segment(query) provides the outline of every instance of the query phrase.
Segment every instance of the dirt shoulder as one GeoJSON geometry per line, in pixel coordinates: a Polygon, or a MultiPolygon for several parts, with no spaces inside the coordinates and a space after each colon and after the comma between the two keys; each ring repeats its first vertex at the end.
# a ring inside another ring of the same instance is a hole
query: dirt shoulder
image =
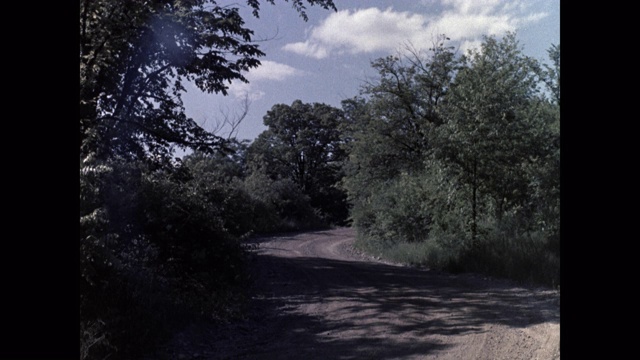
{"type": "Polygon", "coordinates": [[[378,262],[353,250],[354,232],[348,228],[256,239],[258,246],[254,257],[255,285],[251,311],[245,320],[223,326],[195,325],[179,335],[156,356],[178,359],[459,359],[559,359],[560,318],[559,309],[559,295],[553,290],[520,287],[510,282],[473,275],[454,275],[378,262]]]}

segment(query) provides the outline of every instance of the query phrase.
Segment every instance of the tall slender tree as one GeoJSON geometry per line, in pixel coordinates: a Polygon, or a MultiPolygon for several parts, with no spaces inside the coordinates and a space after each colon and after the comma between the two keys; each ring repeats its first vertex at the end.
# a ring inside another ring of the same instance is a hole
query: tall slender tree
{"type": "Polygon", "coordinates": [[[480,206],[494,209],[494,216],[499,220],[504,211],[525,201],[528,181],[524,165],[532,159],[542,155],[543,148],[540,144],[541,138],[537,131],[542,120],[539,116],[532,116],[531,107],[538,95],[539,87],[538,62],[523,54],[514,33],[509,33],[499,40],[494,37],[485,37],[480,49],[471,51],[463,58],[464,66],[457,75],[448,100],[447,125],[440,129],[440,143],[441,155],[454,167],[450,167],[470,189],[470,228],[472,242],[477,238],[480,206]],[[481,198],[487,196],[493,200],[491,204],[483,204],[481,198]]]}

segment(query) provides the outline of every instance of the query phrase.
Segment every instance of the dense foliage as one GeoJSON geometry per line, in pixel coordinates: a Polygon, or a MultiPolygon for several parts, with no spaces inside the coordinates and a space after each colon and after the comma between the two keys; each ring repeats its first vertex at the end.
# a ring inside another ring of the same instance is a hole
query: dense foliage
{"type": "Polygon", "coordinates": [[[297,99],[290,105],[280,104],[274,105],[264,118],[264,123],[269,129],[260,134],[250,147],[248,160],[253,172],[262,174],[275,183],[289,182],[291,191],[298,192],[308,199],[309,205],[316,214],[320,223],[333,224],[344,224],[348,215],[348,210],[345,192],[336,186],[342,178],[342,165],[346,155],[340,135],[339,124],[342,118],[341,110],[320,103],[306,104],[297,99]]]}
{"type": "MultiPolygon", "coordinates": [[[[259,58],[264,54],[252,39],[253,32],[246,27],[237,7],[210,0],[161,0],[139,1],[117,0],[82,0],[79,9],[80,76],[79,107],[80,214],[80,353],[82,359],[134,358],[165,339],[172,330],[195,317],[213,319],[232,315],[240,310],[248,277],[245,267],[245,254],[241,240],[255,229],[247,214],[266,213],[247,193],[244,186],[246,144],[220,137],[203,129],[185,115],[181,98],[187,80],[206,92],[225,94],[231,81],[246,81],[243,73],[260,65],[259,58]],[[172,157],[176,147],[197,151],[183,162],[172,157]]],[[[332,0],[289,0],[291,4],[306,21],[305,3],[335,10],[332,0]]],[[[259,16],[260,0],[247,0],[255,16],[259,16]]]]}
{"type": "Polygon", "coordinates": [[[485,37],[481,47],[457,57],[443,35],[426,54],[411,49],[402,56],[391,56],[374,61],[372,65],[379,73],[378,81],[363,85],[362,96],[342,102],[346,120],[344,137],[351,140],[344,184],[353,205],[352,218],[358,230],[361,246],[380,253],[390,253],[407,243],[421,243],[431,252],[420,259],[409,256],[413,261],[454,270],[478,271],[551,284],[559,284],[559,88],[559,46],[553,46],[549,52],[553,65],[541,66],[539,62],[523,54],[514,34],[510,33],[500,39],[485,37]]]}

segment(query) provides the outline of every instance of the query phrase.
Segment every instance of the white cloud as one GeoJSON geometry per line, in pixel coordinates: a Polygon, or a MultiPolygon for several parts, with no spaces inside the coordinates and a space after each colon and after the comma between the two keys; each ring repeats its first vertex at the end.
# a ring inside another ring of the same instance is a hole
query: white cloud
{"type": "Polygon", "coordinates": [[[466,54],[469,50],[474,49],[479,49],[482,43],[482,40],[478,39],[474,39],[476,40],[464,40],[460,42],[459,47],[459,51],[466,54]]]}
{"type": "Polygon", "coordinates": [[[457,13],[474,15],[475,14],[488,14],[502,3],[505,1],[499,0],[442,0],[441,2],[443,5],[453,7],[457,13]]]}
{"type": "Polygon", "coordinates": [[[266,61],[261,61],[261,65],[257,68],[251,70],[246,77],[251,81],[272,80],[280,81],[293,76],[302,75],[303,73],[302,71],[288,65],[271,61],[265,60],[266,61]]]}
{"type": "Polygon", "coordinates": [[[416,13],[395,11],[390,7],[383,11],[375,7],[355,10],[343,10],[333,13],[317,26],[312,28],[306,41],[286,44],[284,50],[319,59],[325,58],[333,54],[349,53],[354,54],[396,50],[405,43],[410,42],[418,47],[431,45],[433,39],[439,34],[446,34],[451,40],[460,42],[464,47],[477,44],[482,35],[499,35],[509,31],[514,31],[523,26],[538,21],[548,15],[542,12],[534,13],[528,11],[530,3],[524,0],[441,0],[442,11],[438,14],[430,16],[416,13]]]}
{"type": "Polygon", "coordinates": [[[342,10],[332,14],[322,22],[319,26],[312,29],[309,39],[304,42],[286,44],[282,49],[296,53],[320,59],[324,58],[335,52],[361,53],[395,49],[398,45],[407,40],[413,40],[417,37],[422,37],[426,16],[404,12],[397,12],[390,8],[383,11],[376,8],[369,8],[355,11],[342,10]]]}
{"type": "Polygon", "coordinates": [[[270,81],[282,81],[291,77],[303,75],[304,72],[288,65],[267,60],[261,61],[261,65],[257,68],[250,70],[245,76],[250,83],[245,83],[238,81],[232,83],[229,87],[229,91],[237,98],[243,98],[244,96],[248,95],[251,100],[257,100],[263,97],[266,94],[258,88],[259,82],[270,81]]]}
{"type": "Polygon", "coordinates": [[[304,42],[291,43],[287,44],[283,47],[283,50],[290,51],[302,55],[313,57],[318,59],[322,59],[328,56],[329,52],[328,48],[317,41],[310,41],[308,40],[304,42]]]}
{"type": "Polygon", "coordinates": [[[264,92],[256,88],[255,84],[239,82],[238,81],[232,83],[229,87],[229,91],[236,99],[243,98],[247,95],[251,101],[260,100],[265,94],[264,92]]]}

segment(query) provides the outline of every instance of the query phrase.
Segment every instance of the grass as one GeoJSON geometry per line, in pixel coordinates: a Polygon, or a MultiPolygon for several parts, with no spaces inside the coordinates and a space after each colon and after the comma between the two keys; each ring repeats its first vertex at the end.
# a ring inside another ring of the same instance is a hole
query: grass
{"type": "Polygon", "coordinates": [[[411,243],[405,242],[376,242],[369,239],[359,237],[355,244],[358,249],[367,253],[395,263],[428,268],[457,273],[462,272],[470,272],[514,280],[523,283],[527,283],[559,288],[560,282],[559,270],[560,266],[560,259],[557,252],[550,251],[548,241],[538,234],[527,234],[509,238],[494,236],[490,236],[482,241],[479,247],[471,249],[460,249],[456,251],[444,249],[435,240],[411,243]]]}

